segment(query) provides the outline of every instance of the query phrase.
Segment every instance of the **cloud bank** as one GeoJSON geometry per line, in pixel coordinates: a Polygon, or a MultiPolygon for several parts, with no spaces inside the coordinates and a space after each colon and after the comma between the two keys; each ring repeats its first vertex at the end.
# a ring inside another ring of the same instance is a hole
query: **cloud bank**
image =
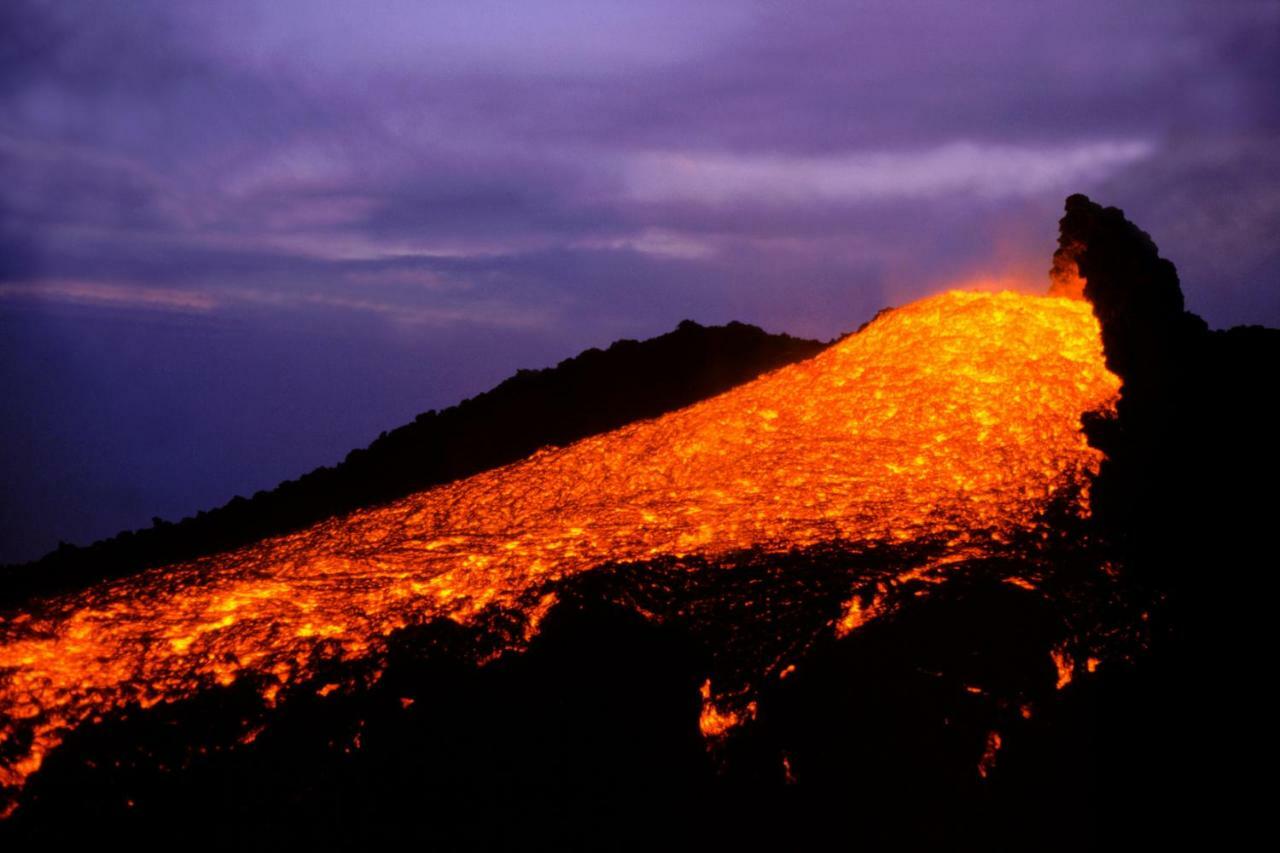
{"type": "Polygon", "coordinates": [[[619,337],[658,334],[687,317],[710,323],[737,319],[822,338],[854,328],[877,310],[961,281],[1043,281],[1064,195],[1078,190],[1126,209],[1179,265],[1190,306],[1216,324],[1280,323],[1280,99],[1280,6],[1273,2],[817,2],[711,2],[373,3],[10,0],[0,8],[0,388],[9,403],[0,417],[0,464],[15,484],[0,535],[30,557],[64,537],[81,539],[201,507],[331,460],[413,413],[475,393],[519,367],[540,366],[619,337]]]}

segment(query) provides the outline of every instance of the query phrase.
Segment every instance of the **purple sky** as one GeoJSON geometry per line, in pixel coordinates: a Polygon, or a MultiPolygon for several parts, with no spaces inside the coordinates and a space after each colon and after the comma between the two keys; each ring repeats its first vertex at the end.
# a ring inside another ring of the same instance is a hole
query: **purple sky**
{"type": "Polygon", "coordinates": [[[426,408],[447,406],[523,367],[542,367],[593,345],[665,332],[686,316],[707,323],[738,319],[824,339],[857,326],[880,308],[975,278],[1044,278],[1064,195],[1078,190],[1125,209],[1179,266],[1190,306],[1215,325],[1280,321],[1280,2],[877,2],[873,3],[567,2],[49,2],[6,0],[0,7],[0,450],[0,561],[34,557],[64,540],[79,542],[221,502],[331,461],[426,408]]]}

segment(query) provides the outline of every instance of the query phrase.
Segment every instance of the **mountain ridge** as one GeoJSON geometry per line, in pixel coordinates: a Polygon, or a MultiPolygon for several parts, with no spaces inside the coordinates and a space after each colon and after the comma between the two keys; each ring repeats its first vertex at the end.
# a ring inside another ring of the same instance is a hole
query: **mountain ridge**
{"type": "Polygon", "coordinates": [[[15,604],[28,596],[55,593],[154,567],[194,559],[304,527],[521,459],[543,447],[566,444],[638,420],[654,417],[713,396],[774,369],[815,355],[831,343],[766,332],[758,327],[734,321],[722,326],[705,326],[686,319],[670,332],[646,340],[620,339],[604,349],[590,348],[547,369],[521,369],[498,385],[446,409],[426,411],[407,424],[382,433],[368,447],[352,449],[340,463],[320,467],[246,498],[238,495],[222,505],[173,522],[153,518],[153,527],[128,530],[84,546],[66,544],[34,561],[0,566],[0,606],[15,604]]]}

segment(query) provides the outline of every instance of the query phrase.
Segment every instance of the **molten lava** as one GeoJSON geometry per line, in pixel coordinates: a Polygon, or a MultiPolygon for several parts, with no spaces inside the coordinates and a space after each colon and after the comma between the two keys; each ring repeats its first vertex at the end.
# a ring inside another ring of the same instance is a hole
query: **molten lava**
{"type": "MultiPolygon", "coordinates": [[[[897,543],[929,537],[946,541],[952,554],[979,555],[1033,526],[1050,500],[1066,495],[1078,513],[1087,513],[1087,482],[1101,460],[1081,432],[1081,413],[1113,406],[1120,381],[1105,368],[1097,323],[1085,301],[1004,293],[950,292],[892,311],[807,362],[788,366],[708,401],[391,503],[222,555],[156,570],[45,601],[0,623],[0,782],[14,792],[72,728],[128,706],[170,702],[253,675],[270,705],[284,689],[314,674],[319,649],[348,660],[377,656],[395,630],[442,617],[466,623],[492,607],[519,610],[532,633],[557,581],[604,564],[642,561],[665,555],[722,555],[748,548],[780,552],[834,540],[897,543]]],[[[834,631],[849,632],[882,611],[880,600],[854,598],[834,631]]],[[[719,735],[738,719],[715,702],[708,682],[704,687],[703,729],[719,735]]],[[[916,574],[946,575],[948,560],[916,574]]]]}

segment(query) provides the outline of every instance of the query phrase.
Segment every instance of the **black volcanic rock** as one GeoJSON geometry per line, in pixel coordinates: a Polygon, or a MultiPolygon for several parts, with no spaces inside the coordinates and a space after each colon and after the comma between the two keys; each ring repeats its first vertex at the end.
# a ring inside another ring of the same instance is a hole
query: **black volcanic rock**
{"type": "Polygon", "coordinates": [[[1094,828],[1090,741],[1005,777],[983,778],[975,768],[993,728],[1018,742],[1060,744],[1059,731],[1039,719],[1057,695],[1048,650],[1082,614],[1070,596],[1047,595],[1003,582],[1024,566],[978,560],[942,590],[902,589],[910,608],[840,639],[829,629],[852,582],[888,578],[931,557],[935,548],[912,543],[864,551],[844,542],[781,554],[762,551],[608,566],[552,584],[558,598],[526,650],[475,665],[494,650],[492,632],[520,634],[522,625],[462,626],[443,619],[395,632],[383,663],[339,661],[293,687],[276,709],[266,708],[250,680],[176,702],[128,710],[74,731],[29,784],[22,807],[0,826],[0,846],[69,845],[125,836],[149,849],[200,830],[202,842],[257,848],[282,844],[365,849],[395,843],[450,849],[831,849],[842,841],[872,849],[1077,849],[1094,828]],[[716,745],[698,733],[699,686],[707,677],[731,691],[751,680],[759,689],[759,717],[716,745]],[[778,658],[798,663],[789,676],[761,679],[762,669],[778,658]],[[1017,703],[1034,703],[1038,715],[1024,720],[1017,703]],[[331,693],[324,684],[360,684],[331,693]]]}
{"type": "Polygon", "coordinates": [[[1091,302],[1102,327],[1108,367],[1131,383],[1166,374],[1162,366],[1192,339],[1207,329],[1202,320],[1184,311],[1184,298],[1174,264],[1160,256],[1152,237],[1127,220],[1121,210],[1113,207],[1104,208],[1079,193],[1067,198],[1065,215],[1060,221],[1059,249],[1054,253],[1054,268],[1073,261],[1085,282],[1084,297],[1091,302]]]}
{"type": "Polygon", "coordinates": [[[619,340],[605,350],[591,349],[545,370],[521,370],[495,388],[445,410],[425,412],[409,424],[382,434],[367,448],[354,450],[338,465],[320,468],[246,499],[238,496],[224,505],[172,524],[156,519],[151,528],[124,532],[86,547],[64,546],[32,563],[0,569],[0,606],[14,605],[30,595],[59,592],[155,566],[193,559],[292,531],[356,509],[386,503],[409,494],[521,459],[544,446],[565,444],[639,420],[658,416],[720,393],[768,371],[813,356],[827,345],[738,323],[708,328],[686,319],[671,333],[643,341],[619,340]]]}
{"type": "Polygon", "coordinates": [[[1124,380],[1117,418],[1094,418],[1085,424],[1092,443],[1108,454],[1093,488],[1094,521],[1099,533],[1113,543],[1131,581],[1146,588],[1155,601],[1153,643],[1135,679],[1099,682],[1091,707],[1108,748],[1099,751],[1101,781],[1098,794],[1132,798],[1131,841],[1149,842],[1153,836],[1243,839],[1268,808],[1251,778],[1259,762],[1269,767],[1277,752],[1268,691],[1276,648],[1272,611],[1276,593],[1274,529],[1280,470],[1274,402],[1280,374],[1280,331],[1253,326],[1214,332],[1185,308],[1174,264],[1160,256],[1154,242],[1115,208],[1104,208],[1077,194],[1067,200],[1055,268],[1074,260],[1101,325],[1108,364],[1124,380]]]}
{"type": "Polygon", "coordinates": [[[1266,507],[1275,508],[1274,487],[1277,470],[1276,422],[1270,410],[1280,372],[1280,331],[1251,326],[1211,332],[1201,317],[1186,311],[1175,265],[1161,257],[1151,237],[1126,219],[1121,209],[1100,206],[1081,194],[1068,197],[1054,267],[1074,261],[1085,281],[1084,292],[1099,320],[1108,366],[1124,380],[1117,419],[1094,418],[1088,425],[1091,441],[1109,455],[1096,485],[1095,513],[1112,537],[1127,545],[1135,568],[1161,586],[1179,582],[1179,574],[1200,574],[1202,564],[1238,547],[1243,555],[1255,549],[1258,530],[1244,523],[1266,507]]]}

